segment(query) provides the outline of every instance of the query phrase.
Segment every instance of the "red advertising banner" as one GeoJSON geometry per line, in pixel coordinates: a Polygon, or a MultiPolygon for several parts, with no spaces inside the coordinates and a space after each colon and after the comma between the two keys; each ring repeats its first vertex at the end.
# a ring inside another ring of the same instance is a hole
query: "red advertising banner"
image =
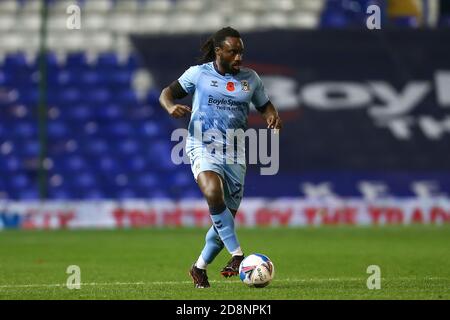
{"type": "MultiPolygon", "coordinates": [[[[88,228],[130,228],[153,227],[205,227],[211,224],[208,208],[204,201],[198,200],[174,202],[170,201],[151,201],[129,200],[124,202],[111,201],[31,202],[0,202],[0,230],[9,228],[30,229],[65,229],[88,228]]],[[[273,200],[252,198],[244,200],[236,217],[237,225],[243,227],[266,226],[284,226],[291,227],[306,226],[369,225],[398,225],[427,224],[440,225],[450,223],[450,202],[447,198],[438,199],[395,199],[371,201],[356,199],[330,199],[326,200],[290,199],[273,200]]]]}

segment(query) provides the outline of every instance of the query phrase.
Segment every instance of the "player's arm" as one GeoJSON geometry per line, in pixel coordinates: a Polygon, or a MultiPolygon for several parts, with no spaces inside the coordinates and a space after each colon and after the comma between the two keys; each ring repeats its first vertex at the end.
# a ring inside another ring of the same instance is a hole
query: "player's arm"
{"type": "Polygon", "coordinates": [[[270,101],[268,101],[263,107],[259,108],[258,109],[262,116],[266,121],[268,125],[267,128],[272,129],[278,129],[278,130],[282,128],[282,121],[276,109],[270,101]]]}
{"type": "Polygon", "coordinates": [[[159,101],[161,105],[172,117],[177,118],[181,118],[187,114],[191,113],[191,109],[185,105],[175,103],[175,100],[184,98],[188,95],[177,80],[170,85],[162,90],[161,94],[159,98],[159,101]]]}

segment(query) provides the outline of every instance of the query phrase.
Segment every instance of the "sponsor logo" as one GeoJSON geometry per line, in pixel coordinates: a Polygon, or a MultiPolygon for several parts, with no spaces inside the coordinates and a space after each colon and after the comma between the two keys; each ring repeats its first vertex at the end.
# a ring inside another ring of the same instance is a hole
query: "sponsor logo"
{"type": "Polygon", "coordinates": [[[213,87],[218,87],[218,81],[214,80],[212,80],[210,86],[213,87]]]}
{"type": "Polygon", "coordinates": [[[208,100],[208,105],[224,106],[237,107],[247,107],[250,105],[246,102],[242,101],[238,101],[231,99],[227,99],[223,98],[219,99],[209,95],[208,100]]]}

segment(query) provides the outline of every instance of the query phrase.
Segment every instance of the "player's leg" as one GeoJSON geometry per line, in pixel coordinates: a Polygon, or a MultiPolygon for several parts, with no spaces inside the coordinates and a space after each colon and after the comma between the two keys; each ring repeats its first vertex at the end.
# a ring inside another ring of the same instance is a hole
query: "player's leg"
{"type": "MultiPolygon", "coordinates": [[[[205,239],[205,244],[203,249],[195,265],[201,269],[206,269],[209,263],[210,265],[216,257],[222,250],[225,247],[214,225],[212,225],[206,234],[205,239]]],[[[236,209],[230,209],[231,212],[234,218],[237,211],[236,209]]]]}
{"type": "MultiPolygon", "coordinates": [[[[199,186],[207,201],[211,214],[219,214],[225,215],[227,210],[230,215],[231,213],[232,224],[225,222],[217,226],[224,229],[226,225],[230,228],[233,227],[233,233],[234,231],[234,217],[237,210],[228,210],[224,203],[224,197],[223,184],[220,175],[213,171],[205,171],[198,174],[197,181],[199,186]]],[[[205,245],[196,263],[190,268],[190,275],[194,280],[195,288],[206,288],[210,286],[206,272],[207,265],[211,263],[224,247],[224,243],[221,238],[219,231],[214,224],[215,220],[212,216],[213,224],[208,231],[205,238],[205,245]]],[[[237,247],[234,252],[229,250],[228,251],[232,254],[239,255],[240,252],[242,254],[239,246],[237,243],[237,247]]],[[[230,244],[229,238],[230,236],[225,233],[229,242],[230,244]]],[[[232,248],[236,247],[231,241],[232,248]]]]}
{"type": "Polygon", "coordinates": [[[199,187],[203,194],[208,204],[211,218],[219,236],[224,245],[232,256],[239,255],[243,255],[235,232],[234,219],[233,215],[226,205],[224,198],[224,187],[221,176],[216,172],[207,170],[199,173],[197,180],[199,187]]]}
{"type": "MultiPolygon", "coordinates": [[[[224,196],[225,202],[228,208],[233,208],[234,213],[233,217],[235,216],[238,209],[242,200],[246,168],[245,163],[244,165],[236,164],[232,164],[230,165],[226,165],[222,167],[224,172],[224,196]]],[[[239,271],[239,266],[244,258],[243,253],[238,255],[233,255],[226,265],[221,271],[222,276],[227,277],[238,275],[239,271]]]]}

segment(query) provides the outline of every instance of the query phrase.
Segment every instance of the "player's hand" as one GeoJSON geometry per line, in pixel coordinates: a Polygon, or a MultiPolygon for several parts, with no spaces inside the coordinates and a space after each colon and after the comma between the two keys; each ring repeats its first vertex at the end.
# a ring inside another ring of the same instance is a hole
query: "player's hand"
{"type": "Polygon", "coordinates": [[[267,124],[268,124],[267,128],[270,129],[274,129],[278,130],[282,128],[282,121],[278,114],[271,114],[267,119],[267,124]]]}
{"type": "Polygon", "coordinates": [[[168,113],[173,117],[175,118],[179,118],[183,117],[187,114],[191,113],[191,109],[188,106],[179,104],[176,104],[174,105],[168,109],[168,113]]]}

